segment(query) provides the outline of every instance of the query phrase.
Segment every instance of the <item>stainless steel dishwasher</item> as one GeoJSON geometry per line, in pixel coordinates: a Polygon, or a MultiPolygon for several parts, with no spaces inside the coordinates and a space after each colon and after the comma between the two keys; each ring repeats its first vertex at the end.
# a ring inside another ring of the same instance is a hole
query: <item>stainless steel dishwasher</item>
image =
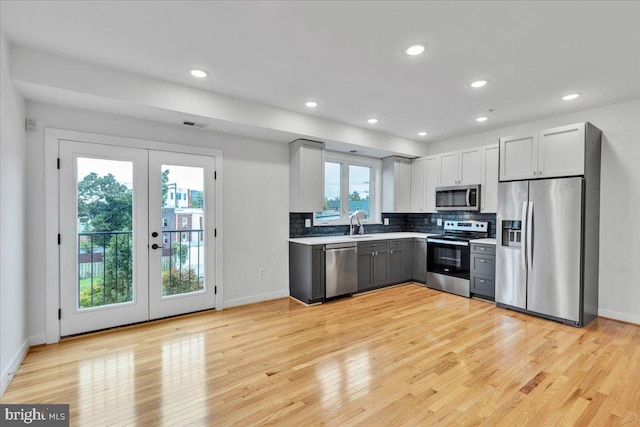
{"type": "Polygon", "coordinates": [[[351,294],[357,292],[357,242],[350,243],[326,244],[325,247],[325,298],[329,298],[344,295],[351,294]]]}

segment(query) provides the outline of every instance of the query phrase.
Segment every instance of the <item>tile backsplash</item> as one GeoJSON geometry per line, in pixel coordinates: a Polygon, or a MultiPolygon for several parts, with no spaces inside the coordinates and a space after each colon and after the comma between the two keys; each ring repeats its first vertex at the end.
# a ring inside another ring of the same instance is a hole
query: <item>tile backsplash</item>
{"type": "MultiPolygon", "coordinates": [[[[389,225],[375,224],[365,225],[365,234],[392,232],[408,232],[439,233],[443,233],[443,226],[437,226],[437,219],[441,218],[443,222],[447,220],[468,220],[489,221],[489,237],[495,238],[496,214],[484,214],[468,212],[445,212],[443,213],[426,213],[422,214],[418,213],[383,213],[381,218],[389,218],[389,225]]],[[[349,234],[349,225],[325,226],[313,226],[306,228],[304,227],[305,219],[310,219],[313,225],[313,213],[290,213],[290,238],[323,236],[334,235],[345,235],[349,234]]]]}

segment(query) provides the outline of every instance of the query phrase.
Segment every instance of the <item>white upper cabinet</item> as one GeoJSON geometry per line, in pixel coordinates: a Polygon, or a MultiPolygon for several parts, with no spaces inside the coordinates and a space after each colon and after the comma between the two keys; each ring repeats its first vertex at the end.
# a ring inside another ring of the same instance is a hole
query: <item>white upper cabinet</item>
{"type": "Polygon", "coordinates": [[[424,157],[424,168],[425,178],[424,185],[425,191],[424,198],[424,212],[436,213],[436,194],[435,190],[438,185],[439,167],[439,156],[424,157]]]}
{"type": "Polygon", "coordinates": [[[290,143],[290,184],[289,188],[290,196],[290,212],[320,212],[324,210],[324,144],[320,142],[305,140],[297,140],[290,143]]]}
{"type": "Polygon", "coordinates": [[[411,188],[411,212],[416,213],[435,213],[435,190],[439,181],[439,172],[440,155],[414,159],[412,165],[411,188]]]}
{"type": "Polygon", "coordinates": [[[566,126],[540,131],[538,138],[539,144],[538,167],[538,178],[561,176],[584,175],[585,131],[585,123],[566,126]]]}
{"type": "Polygon", "coordinates": [[[458,151],[443,153],[439,155],[439,186],[454,186],[458,184],[459,176],[458,170],[459,166],[458,155],[458,151]]]}
{"type": "Polygon", "coordinates": [[[493,213],[497,212],[498,173],[499,167],[499,143],[482,147],[482,169],[481,192],[481,212],[486,213],[493,213]]]}
{"type": "Polygon", "coordinates": [[[480,184],[482,176],[482,150],[478,148],[459,150],[459,185],[465,185],[480,184]]]}
{"type": "Polygon", "coordinates": [[[511,137],[504,137],[499,139],[500,151],[500,174],[499,176],[501,181],[535,178],[534,172],[536,171],[537,165],[538,137],[534,134],[511,137]]]}
{"type": "Polygon", "coordinates": [[[580,175],[584,175],[585,151],[585,122],[572,125],[564,126],[541,131],[527,135],[516,137],[500,138],[500,181],[580,175]]]}
{"type": "Polygon", "coordinates": [[[411,212],[411,189],[412,167],[412,159],[393,156],[382,159],[382,208],[383,212],[411,212]]]}
{"type": "Polygon", "coordinates": [[[439,155],[439,186],[448,186],[465,185],[480,184],[481,180],[482,169],[481,148],[468,149],[445,153],[439,155]]]}
{"type": "Polygon", "coordinates": [[[418,158],[413,160],[411,167],[411,212],[416,213],[420,213],[424,212],[425,204],[425,181],[424,158],[418,158]]]}

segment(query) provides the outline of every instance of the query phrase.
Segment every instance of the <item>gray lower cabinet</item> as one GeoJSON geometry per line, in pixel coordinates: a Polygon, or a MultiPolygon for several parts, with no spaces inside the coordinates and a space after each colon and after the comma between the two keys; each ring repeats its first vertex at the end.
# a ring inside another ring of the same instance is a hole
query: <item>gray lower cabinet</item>
{"type": "Polygon", "coordinates": [[[471,243],[470,254],[470,291],[472,295],[486,299],[495,300],[495,246],[475,243],[471,243]]]}
{"type": "Polygon", "coordinates": [[[409,281],[413,279],[413,274],[414,252],[414,238],[409,238],[407,239],[403,239],[404,245],[404,253],[403,260],[404,268],[402,281],[409,281]]]}
{"type": "Polygon", "coordinates": [[[307,245],[289,242],[289,277],[290,295],[295,298],[305,303],[312,303],[322,301],[325,296],[325,258],[324,245],[307,245]]]}
{"type": "Polygon", "coordinates": [[[426,238],[414,238],[413,265],[413,272],[412,279],[418,282],[426,283],[427,257],[427,245],[426,238]]]}
{"type": "Polygon", "coordinates": [[[358,243],[358,291],[366,291],[386,284],[389,276],[389,241],[376,241],[362,242],[358,243]]]}

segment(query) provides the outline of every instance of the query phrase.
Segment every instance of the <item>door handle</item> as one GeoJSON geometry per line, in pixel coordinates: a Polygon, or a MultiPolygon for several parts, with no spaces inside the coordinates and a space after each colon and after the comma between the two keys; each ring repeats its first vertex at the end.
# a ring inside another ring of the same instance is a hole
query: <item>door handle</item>
{"type": "Polygon", "coordinates": [[[151,248],[155,250],[159,249],[160,247],[159,245],[154,243],[155,244],[152,244],[151,248]]]}
{"type": "Polygon", "coordinates": [[[532,256],[533,238],[533,212],[534,206],[533,202],[529,202],[528,210],[527,225],[527,235],[526,239],[527,249],[527,259],[528,269],[532,271],[532,262],[533,254],[532,256]]]}
{"type": "Polygon", "coordinates": [[[466,204],[468,208],[470,205],[470,191],[472,190],[468,189],[467,188],[466,195],[466,204]]]}
{"type": "Polygon", "coordinates": [[[526,251],[527,233],[526,229],[527,215],[528,202],[524,200],[522,209],[521,226],[522,231],[523,229],[523,233],[524,238],[520,249],[521,255],[521,269],[527,269],[526,262],[526,251]]]}

